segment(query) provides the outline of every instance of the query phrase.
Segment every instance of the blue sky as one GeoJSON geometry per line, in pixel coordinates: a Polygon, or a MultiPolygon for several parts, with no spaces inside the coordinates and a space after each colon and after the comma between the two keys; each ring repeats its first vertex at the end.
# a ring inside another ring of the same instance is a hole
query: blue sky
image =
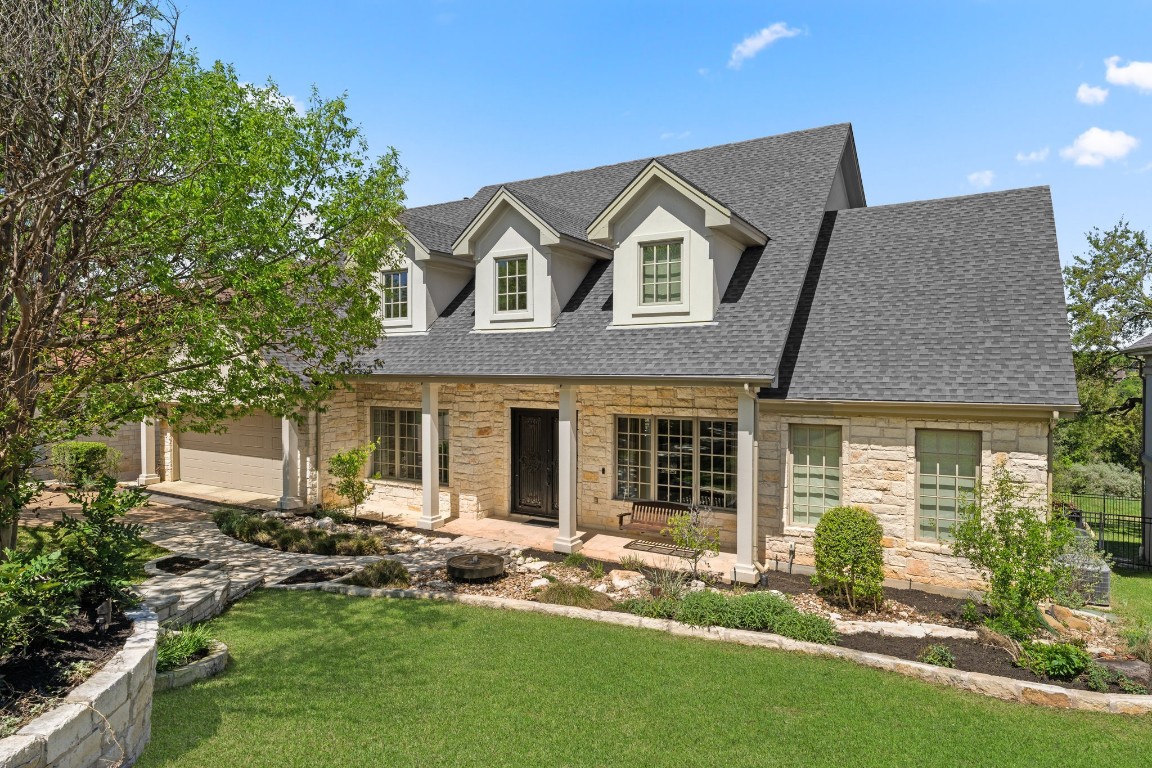
{"type": "Polygon", "coordinates": [[[348,93],[349,114],[362,126],[373,150],[396,146],[409,175],[410,206],[468,197],[485,185],[847,121],[853,123],[868,203],[876,205],[1040,184],[1052,186],[1062,258],[1085,251],[1084,233],[1095,225],[1106,230],[1122,218],[1152,232],[1152,2],[1092,4],[1048,2],[897,3],[671,2],[333,2],[182,0],[180,30],[204,58],[232,62],[245,81],[275,80],[285,92],[304,99],[314,84],[325,97],[348,93]]]}

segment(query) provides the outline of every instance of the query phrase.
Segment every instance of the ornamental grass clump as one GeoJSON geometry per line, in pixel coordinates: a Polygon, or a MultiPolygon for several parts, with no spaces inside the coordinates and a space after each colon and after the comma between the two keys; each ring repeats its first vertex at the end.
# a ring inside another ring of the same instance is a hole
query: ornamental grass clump
{"type": "Polygon", "coordinates": [[[369,565],[345,579],[345,583],[355,586],[374,588],[396,588],[410,586],[410,573],[403,563],[393,560],[383,559],[369,565]]]}
{"type": "Polygon", "coordinates": [[[158,672],[164,672],[185,665],[201,654],[209,651],[214,643],[211,630],[208,624],[195,624],[178,631],[170,630],[162,630],[159,636],[157,645],[156,668],[158,672]]]}
{"type": "Polygon", "coordinates": [[[560,581],[548,585],[537,597],[538,602],[560,605],[602,610],[610,610],[613,606],[612,600],[605,595],[581,585],[560,581]]]}
{"type": "Polygon", "coordinates": [[[883,602],[883,568],[882,529],[876,517],[861,506],[840,506],[825,511],[815,529],[813,546],[815,559],[814,585],[845,601],[852,611],[857,611],[866,606],[878,610],[883,602]]]}

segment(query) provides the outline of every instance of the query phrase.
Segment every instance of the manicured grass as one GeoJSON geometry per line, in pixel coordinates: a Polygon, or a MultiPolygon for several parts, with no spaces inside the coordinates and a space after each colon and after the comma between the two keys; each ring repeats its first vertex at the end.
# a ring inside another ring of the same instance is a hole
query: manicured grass
{"type": "Polygon", "coordinates": [[[661,633],[567,619],[424,601],[388,601],[306,592],[264,591],[240,603],[213,624],[216,636],[230,646],[234,661],[222,677],[156,695],[151,743],[138,766],[447,766],[765,766],[1145,766],[1152,762],[1152,719],[1066,712],[988,699],[837,661],[669,636],[661,633]]]}
{"type": "Polygon", "coordinates": [[[1111,589],[1112,609],[1127,621],[1138,624],[1142,622],[1152,625],[1152,571],[1142,571],[1120,569],[1113,571],[1111,589]]]}

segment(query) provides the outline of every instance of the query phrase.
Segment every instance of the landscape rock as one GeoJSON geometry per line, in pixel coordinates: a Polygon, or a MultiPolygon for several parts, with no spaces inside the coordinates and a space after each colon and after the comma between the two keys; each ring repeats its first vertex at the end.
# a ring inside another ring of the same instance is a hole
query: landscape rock
{"type": "Polygon", "coordinates": [[[313,526],[315,529],[324,531],[333,529],[335,522],[331,517],[324,517],[314,521],[313,526]]]}
{"type": "Polygon", "coordinates": [[[1109,659],[1097,659],[1100,664],[1118,673],[1122,674],[1130,680],[1146,687],[1152,684],[1152,667],[1146,662],[1136,659],[1131,660],[1109,659]]]}
{"type": "Polygon", "coordinates": [[[1062,624],[1070,629],[1077,631],[1086,632],[1092,629],[1091,623],[1085,619],[1078,616],[1071,610],[1061,605],[1053,605],[1050,610],[1053,616],[1062,624]]]}
{"type": "Polygon", "coordinates": [[[523,567],[529,571],[538,572],[548,567],[549,562],[537,560],[524,563],[523,567]]]}
{"type": "Polygon", "coordinates": [[[601,593],[607,593],[609,588],[607,584],[601,583],[592,588],[593,591],[601,593]]]}
{"type": "Polygon", "coordinates": [[[619,569],[613,570],[610,574],[610,579],[613,587],[618,590],[622,590],[638,586],[645,581],[645,576],[641,573],[634,571],[619,569]]]}
{"type": "Polygon", "coordinates": [[[549,579],[543,578],[539,578],[534,580],[530,583],[530,588],[536,588],[547,587],[550,583],[549,579]]]}

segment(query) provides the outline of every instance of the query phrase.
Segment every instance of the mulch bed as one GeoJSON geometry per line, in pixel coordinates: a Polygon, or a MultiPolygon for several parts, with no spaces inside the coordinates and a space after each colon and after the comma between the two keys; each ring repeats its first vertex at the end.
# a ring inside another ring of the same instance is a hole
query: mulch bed
{"type": "Polygon", "coordinates": [[[50,708],[53,701],[63,697],[83,681],[70,680],[70,668],[81,661],[91,664],[91,673],[97,671],[122,648],[132,629],[132,623],[121,614],[115,617],[107,632],[98,632],[86,617],[77,615],[67,629],[58,635],[59,642],[33,652],[26,656],[10,658],[0,666],[0,737],[8,735],[50,708]]]}
{"type": "Polygon", "coordinates": [[[334,580],[353,572],[354,568],[319,568],[317,569],[306,569],[297,573],[282,581],[281,583],[287,585],[299,584],[320,583],[334,580]]]}
{"type": "Polygon", "coordinates": [[[202,567],[210,563],[208,560],[185,556],[179,556],[168,558],[156,563],[156,567],[163,572],[176,575],[182,575],[202,567]]]}
{"type": "MultiPolygon", "coordinates": [[[[1078,679],[1070,681],[1050,680],[1038,676],[1029,670],[1015,666],[1010,656],[1004,650],[975,641],[960,639],[918,638],[901,638],[873,633],[862,633],[841,636],[840,646],[866,652],[888,655],[915,661],[928,645],[942,645],[948,647],[955,656],[955,669],[983,673],[1030,682],[1040,682],[1078,690],[1090,690],[1086,684],[1078,679]]],[[[1119,686],[1111,684],[1108,693],[1123,693],[1119,686]]]]}

